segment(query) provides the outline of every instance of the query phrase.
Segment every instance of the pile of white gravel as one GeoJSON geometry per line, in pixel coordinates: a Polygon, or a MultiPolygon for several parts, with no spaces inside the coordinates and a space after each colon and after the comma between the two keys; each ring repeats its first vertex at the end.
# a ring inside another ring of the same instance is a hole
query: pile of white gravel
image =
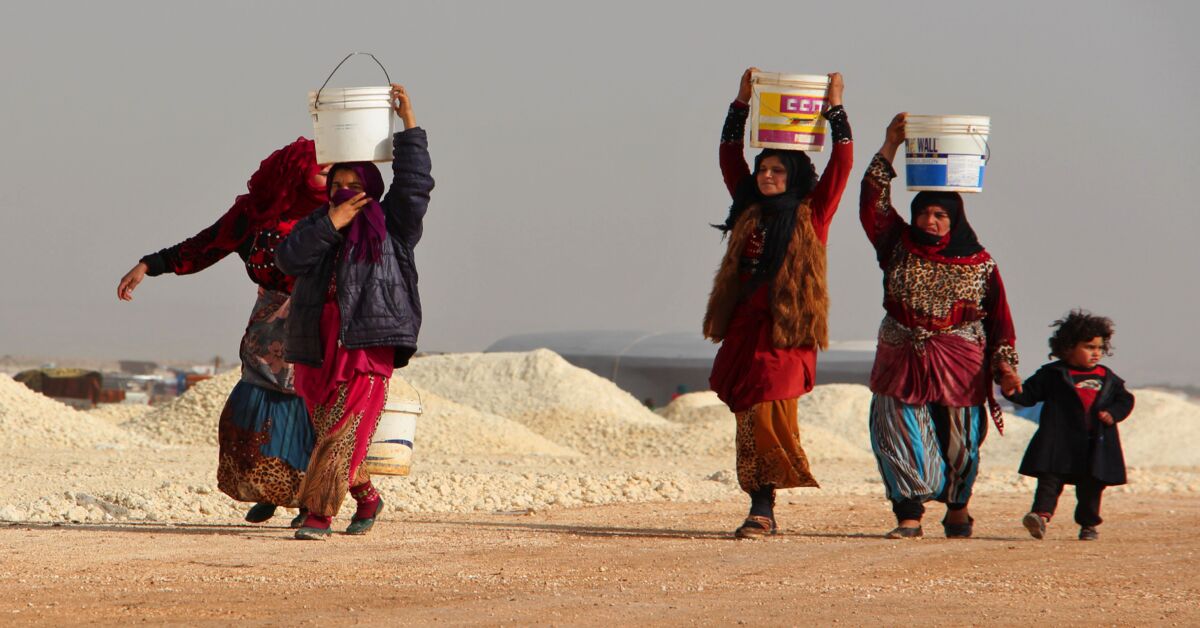
{"type": "Polygon", "coordinates": [[[113,404],[101,404],[86,412],[95,417],[102,419],[111,424],[117,425],[121,425],[141,416],[153,410],[151,406],[144,404],[132,404],[117,403],[113,404]]]}
{"type": "Polygon", "coordinates": [[[218,420],[230,393],[241,377],[240,369],[233,369],[217,376],[197,383],[171,402],[129,420],[123,427],[165,443],[176,445],[216,445],[218,420]]]}
{"type": "Polygon", "coordinates": [[[1127,464],[1135,466],[1173,466],[1194,467],[1200,465],[1200,447],[1197,443],[1200,438],[1200,406],[1177,394],[1151,389],[1134,390],[1135,406],[1131,415],[1119,425],[1123,448],[1127,464]]]}
{"type": "MultiPolygon", "coordinates": [[[[425,409],[417,424],[412,476],[375,478],[389,509],[415,513],[525,510],[608,503],[742,498],[734,471],[735,418],[712,392],[685,394],[655,413],[609,382],[545,350],[514,354],[462,354],[418,358],[392,378],[391,400],[418,395],[425,409]]],[[[247,508],[215,490],[217,422],[224,403],[240,376],[236,370],[198,384],[175,401],[162,407],[106,406],[84,414],[34,392],[6,376],[0,376],[0,428],[7,454],[0,458],[0,472],[23,480],[0,486],[0,521],[87,521],[237,522],[247,508]]],[[[820,385],[798,403],[801,440],[825,493],[883,496],[867,433],[870,392],[863,385],[820,385]]],[[[1168,393],[1139,389],[1134,415],[1121,426],[1131,483],[1115,492],[1200,493],[1200,460],[1191,441],[1200,436],[1200,406],[1168,393]]],[[[1033,481],[1015,472],[1036,425],[1013,415],[1006,415],[1006,437],[991,430],[984,445],[977,494],[1032,490],[1033,481]]],[[[803,500],[809,488],[784,491],[785,500],[803,500]]]]}
{"type": "Polygon", "coordinates": [[[87,413],[81,412],[32,390],[23,384],[4,374],[0,374],[0,442],[0,448],[10,449],[64,449],[120,448],[151,445],[148,441],[87,413]]]}

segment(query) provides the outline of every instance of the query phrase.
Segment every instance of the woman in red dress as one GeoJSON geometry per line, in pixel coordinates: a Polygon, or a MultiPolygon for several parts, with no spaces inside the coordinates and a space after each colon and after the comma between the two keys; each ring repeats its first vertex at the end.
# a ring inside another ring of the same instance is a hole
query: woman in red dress
{"type": "Polygon", "coordinates": [[[773,508],[776,488],[818,487],[799,441],[797,399],[813,388],[817,350],[827,347],[826,245],[829,227],[848,179],[853,159],[851,130],[842,104],[843,84],[841,74],[830,74],[827,108],[822,115],[828,120],[834,144],[827,167],[820,177],[804,152],[768,149],[757,155],[753,174],[744,157],[743,138],[751,90],[751,67],[742,76],[737,99],[730,105],[720,142],[720,167],[733,202],[725,223],[716,226],[728,236],[726,252],[716,277],[704,321],[704,336],[720,344],[709,383],[736,416],[737,475],[741,487],[752,500],[748,517],[734,533],[740,538],[761,537],[777,531],[773,508]]]}

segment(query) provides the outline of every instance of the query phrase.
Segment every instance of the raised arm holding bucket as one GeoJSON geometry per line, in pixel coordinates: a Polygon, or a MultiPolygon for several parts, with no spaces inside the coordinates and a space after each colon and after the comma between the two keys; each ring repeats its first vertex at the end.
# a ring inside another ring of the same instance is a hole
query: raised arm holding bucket
{"type": "Polygon", "coordinates": [[[818,487],[798,438],[797,399],[813,388],[817,350],[827,347],[826,245],[829,227],[850,173],[853,157],[851,130],[842,102],[843,82],[840,74],[828,74],[828,107],[820,114],[830,125],[834,148],[820,178],[805,152],[766,148],[755,158],[753,172],[746,162],[743,143],[755,68],[749,68],[741,78],[737,99],[729,107],[719,146],[720,168],[732,201],[727,219],[717,227],[727,236],[726,250],[714,282],[703,325],[705,337],[721,344],[714,361],[709,385],[737,417],[736,448],[739,485],[751,497],[750,513],[735,533],[740,539],[775,534],[774,497],[776,488],[818,487]]]}
{"type": "Polygon", "coordinates": [[[943,524],[946,537],[971,537],[974,525],[967,508],[979,465],[979,447],[986,433],[988,410],[1001,433],[1004,425],[992,394],[993,379],[1007,393],[1020,388],[1014,330],[1003,284],[995,261],[979,242],[965,215],[962,197],[956,192],[920,191],[912,201],[911,223],[901,218],[891,203],[891,182],[896,176],[892,164],[899,146],[904,143],[907,113],[896,114],[886,131],[884,142],[867,169],[861,187],[860,220],[884,274],[884,310],[870,386],[873,394],[869,420],[872,446],[898,524],[888,538],[912,538],[922,536],[921,520],[925,501],[938,500],[948,505],[943,524]]]}
{"type": "Polygon", "coordinates": [[[296,363],[296,388],[309,407],[317,439],[298,499],[310,512],[296,539],[323,539],[330,535],[331,522],[349,491],[358,506],[346,533],[363,534],[370,529],[384,505],[363,462],[387,399],[388,382],[395,368],[404,366],[415,351],[422,318],[413,250],[420,238],[433,184],[426,134],[416,123],[406,90],[396,83],[390,86],[392,106],[406,128],[391,137],[393,181],[385,196],[382,175],[372,161],[339,162],[331,166],[328,177],[330,202],[296,225],[289,237],[276,250],[276,264],[295,279],[292,311],[288,325],[288,359],[296,363]]]}

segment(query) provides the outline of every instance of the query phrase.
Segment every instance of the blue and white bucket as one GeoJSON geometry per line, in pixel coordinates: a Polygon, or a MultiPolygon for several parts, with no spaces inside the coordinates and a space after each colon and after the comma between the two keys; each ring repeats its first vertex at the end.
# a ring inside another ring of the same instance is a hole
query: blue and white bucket
{"type": "Polygon", "coordinates": [[[906,171],[907,189],[914,191],[949,191],[975,193],[982,192],[985,168],[990,155],[988,140],[990,129],[990,118],[986,116],[948,115],[908,115],[906,122],[906,171]]]}

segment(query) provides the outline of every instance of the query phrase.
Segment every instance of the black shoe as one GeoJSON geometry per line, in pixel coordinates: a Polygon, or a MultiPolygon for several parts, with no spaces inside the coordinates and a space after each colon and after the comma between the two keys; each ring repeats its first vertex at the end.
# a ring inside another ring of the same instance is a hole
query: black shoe
{"type": "Polygon", "coordinates": [[[1098,539],[1098,532],[1095,526],[1082,526],[1079,533],[1079,540],[1084,541],[1093,541],[1098,539]]]}
{"type": "Polygon", "coordinates": [[[271,519],[276,512],[277,506],[270,503],[260,502],[251,507],[244,517],[245,521],[252,523],[262,523],[271,519]]]}
{"type": "Polygon", "coordinates": [[[885,538],[892,539],[897,539],[916,538],[923,537],[923,531],[921,526],[913,527],[899,527],[899,526],[885,534],[885,538]]]}
{"type": "Polygon", "coordinates": [[[298,529],[302,527],[307,517],[308,513],[307,509],[301,507],[298,514],[290,521],[289,527],[293,529],[298,529]]]}
{"type": "Polygon", "coordinates": [[[1046,531],[1046,520],[1035,512],[1029,512],[1023,517],[1022,522],[1023,526],[1027,529],[1032,537],[1036,539],[1043,539],[1046,531]]]}
{"type": "Polygon", "coordinates": [[[970,538],[972,535],[974,518],[969,516],[967,523],[948,523],[944,518],[942,524],[946,538],[970,538]]]}

